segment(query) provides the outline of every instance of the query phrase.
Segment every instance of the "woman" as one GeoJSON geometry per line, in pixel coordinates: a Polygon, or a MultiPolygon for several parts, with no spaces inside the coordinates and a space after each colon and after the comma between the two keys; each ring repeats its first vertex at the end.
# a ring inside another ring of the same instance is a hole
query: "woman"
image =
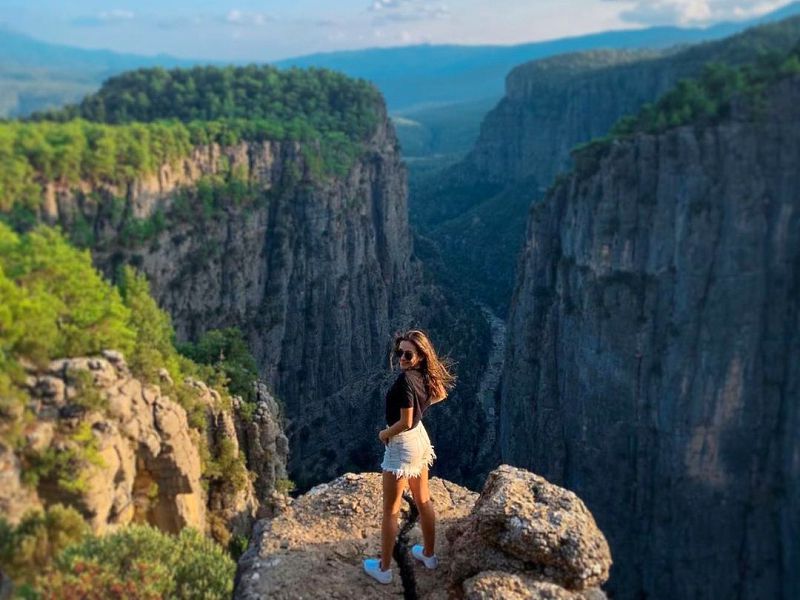
{"type": "MultiPolygon", "coordinates": [[[[391,559],[397,534],[399,510],[403,492],[407,482],[419,512],[424,545],[414,545],[411,553],[428,568],[435,569],[439,562],[434,552],[435,534],[435,516],[428,489],[428,470],[436,457],[430,440],[422,422],[422,417],[429,406],[445,399],[455,380],[444,361],[439,359],[427,335],[419,330],[410,330],[394,338],[393,352],[399,359],[400,373],[387,394],[385,410],[387,427],[379,433],[379,438],[386,446],[382,465],[383,499],[382,550],[380,559],[364,559],[364,570],[381,583],[387,584],[392,582],[391,559]]],[[[391,354],[388,362],[393,367],[391,354]]]]}

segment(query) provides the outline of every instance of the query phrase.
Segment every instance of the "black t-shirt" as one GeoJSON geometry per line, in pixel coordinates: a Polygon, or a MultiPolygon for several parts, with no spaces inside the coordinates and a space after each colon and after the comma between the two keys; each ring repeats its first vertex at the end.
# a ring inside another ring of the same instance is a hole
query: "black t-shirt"
{"type": "Polygon", "coordinates": [[[414,413],[412,429],[418,424],[430,404],[422,373],[416,369],[410,369],[400,373],[387,393],[385,398],[386,406],[385,413],[387,426],[391,426],[399,420],[401,415],[400,408],[414,408],[414,413]]]}

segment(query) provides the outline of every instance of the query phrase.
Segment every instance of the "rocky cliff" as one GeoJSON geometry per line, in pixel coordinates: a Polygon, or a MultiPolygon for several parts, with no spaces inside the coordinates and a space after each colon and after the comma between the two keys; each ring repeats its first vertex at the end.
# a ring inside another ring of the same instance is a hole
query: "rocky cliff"
{"type": "MultiPolygon", "coordinates": [[[[59,503],[76,507],[97,534],[134,522],[147,522],[173,534],[188,526],[204,532],[218,526],[228,532],[212,531],[219,537],[248,534],[257,515],[270,512],[277,478],[286,478],[287,441],[282,432],[274,401],[262,390],[255,415],[246,420],[235,407],[226,409],[219,394],[198,380],[191,383],[204,415],[208,440],[203,444],[198,430],[190,426],[186,411],[174,399],[162,394],[160,386],[148,384],[131,375],[123,356],[110,350],[102,356],[55,360],[45,369],[28,366],[27,383],[29,416],[19,420],[21,442],[12,447],[0,442],[0,512],[8,522],[17,523],[27,510],[59,503]],[[246,471],[239,469],[237,486],[219,475],[219,482],[203,478],[203,462],[221,458],[232,461],[224,467],[233,471],[242,445],[255,476],[255,486],[246,471]]],[[[163,370],[163,384],[170,378],[163,370]]]]}
{"type": "Polygon", "coordinates": [[[96,265],[112,278],[120,264],[132,264],[145,271],[158,304],[170,313],[179,339],[192,341],[209,329],[238,326],[258,362],[259,373],[285,405],[290,448],[289,475],[301,490],[349,470],[376,469],[383,449],[376,436],[383,423],[383,396],[393,377],[386,367],[392,332],[413,326],[430,329],[441,351],[456,356],[465,372],[451,402],[437,411],[442,425],[431,422],[431,434],[441,431],[443,473],[460,481],[487,474],[490,464],[472,458],[485,451],[477,438],[465,449],[452,422],[477,431],[488,417],[473,403],[459,400],[473,398],[486,357],[473,351],[486,341],[482,319],[445,296],[414,256],[407,218],[406,178],[393,129],[381,104],[378,123],[345,174],[323,171],[313,161],[317,149],[299,141],[244,141],[227,147],[214,144],[194,147],[189,155],[160,167],[156,173],[120,186],[88,181],[76,186],[48,183],[41,218],[77,234],[83,231],[96,265]]]}
{"type": "Polygon", "coordinates": [[[503,464],[490,473],[480,495],[439,477],[430,481],[431,499],[437,511],[437,549],[441,565],[434,572],[413,565],[409,546],[421,539],[416,510],[409,498],[402,506],[400,520],[406,533],[401,533],[401,561],[392,565],[395,572],[393,584],[382,586],[362,572],[361,559],[380,552],[381,482],[379,474],[347,474],[313,488],[297,499],[291,499],[274,518],[262,520],[256,525],[250,547],[240,559],[234,598],[329,598],[396,597],[425,598],[601,600],[606,597],[599,587],[606,581],[611,561],[608,544],[581,500],[571,492],[553,485],[535,474],[503,464]]]}
{"type": "Polygon", "coordinates": [[[656,597],[795,598],[800,591],[797,567],[800,562],[800,414],[798,407],[800,375],[800,181],[796,167],[800,157],[800,79],[793,77],[769,91],[757,115],[735,104],[732,115],[716,125],[678,127],[659,135],[640,134],[612,145],[611,150],[562,181],[531,210],[510,317],[500,421],[502,460],[537,471],[554,482],[577,491],[607,535],[616,560],[610,583],[617,598],[656,597]]]}
{"type": "Polygon", "coordinates": [[[438,175],[410,201],[415,223],[427,234],[436,240],[455,266],[454,284],[491,306],[505,317],[513,286],[517,256],[522,243],[529,204],[541,197],[557,176],[571,165],[570,150],[579,144],[604,135],[620,117],[637,113],[645,103],[653,102],[683,78],[698,76],[710,61],[734,65],[755,61],[761,54],[786,53],[800,40],[800,18],[791,18],[779,23],[757,27],[730,38],[667,51],[597,51],[557,56],[520,65],[507,75],[505,96],[483,121],[478,142],[463,162],[438,175]]]}
{"type": "Polygon", "coordinates": [[[760,26],[729,38],[666,51],[596,51],[559,56],[520,65],[507,75],[505,97],[486,117],[481,127],[481,135],[466,162],[475,177],[483,181],[506,183],[530,178],[545,190],[558,174],[571,166],[570,152],[577,144],[605,135],[620,117],[637,113],[643,104],[654,101],[674,86],[679,79],[699,76],[707,63],[718,62],[735,65],[753,61],[761,54],[776,52],[783,54],[792,49],[800,35],[800,16],[779,23],[760,26]]]}
{"type": "Polygon", "coordinates": [[[326,476],[316,472],[322,465],[340,466],[360,441],[358,432],[376,429],[375,417],[382,407],[372,398],[373,410],[361,410],[370,394],[337,397],[335,407],[330,400],[346,386],[375,374],[383,365],[392,331],[400,321],[414,276],[405,203],[405,173],[398,156],[393,132],[384,114],[362,154],[344,177],[316,174],[299,142],[244,142],[226,148],[215,145],[196,147],[191,155],[123,189],[86,184],[83,189],[50,187],[44,212],[46,220],[74,229],[77,219],[89,223],[94,239],[92,246],[95,263],[110,276],[119,263],[133,263],[147,274],[155,299],[171,315],[179,339],[194,339],[208,329],[236,326],[242,330],[263,377],[285,403],[290,437],[292,477],[300,486],[326,476]],[[195,212],[178,216],[181,192],[187,194],[192,207],[203,204],[197,187],[210,177],[226,177],[235,172],[250,188],[248,202],[237,203],[226,188],[219,192],[212,215],[195,212]],[[146,239],[122,239],[126,221],[147,222],[162,215],[168,223],[146,239]],[[312,432],[328,422],[341,423],[337,444],[318,445],[312,432]],[[114,198],[125,198],[124,217],[114,220],[114,198]],[[362,418],[345,417],[353,410],[371,418],[367,428],[362,418]]]}

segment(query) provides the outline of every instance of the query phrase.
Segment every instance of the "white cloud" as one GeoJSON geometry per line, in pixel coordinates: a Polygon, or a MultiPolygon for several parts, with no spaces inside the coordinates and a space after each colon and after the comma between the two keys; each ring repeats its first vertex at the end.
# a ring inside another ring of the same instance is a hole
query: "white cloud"
{"type": "Polygon", "coordinates": [[[232,9],[227,14],[224,19],[227,23],[239,26],[263,26],[271,19],[266,15],[262,13],[249,13],[236,9],[232,9]]]}
{"type": "Polygon", "coordinates": [[[789,0],[606,0],[612,2],[623,3],[628,6],[619,14],[623,20],[646,25],[690,25],[705,24],[715,21],[750,18],[767,13],[789,3],[789,0]]]}
{"type": "Polygon", "coordinates": [[[370,11],[377,11],[398,9],[404,5],[409,4],[411,0],[373,0],[369,8],[370,11]]]}
{"type": "Polygon", "coordinates": [[[445,3],[432,3],[425,0],[373,0],[367,11],[374,13],[373,23],[377,25],[395,22],[426,21],[451,18],[450,8],[445,3]]]}
{"type": "Polygon", "coordinates": [[[103,11],[93,16],[78,17],[72,20],[72,24],[80,26],[91,26],[89,27],[111,25],[117,23],[133,20],[135,17],[135,13],[129,10],[117,9],[109,11],[103,11]]]}
{"type": "Polygon", "coordinates": [[[109,21],[114,20],[129,20],[134,18],[134,12],[129,10],[125,10],[117,9],[118,10],[105,11],[101,12],[98,16],[101,20],[105,20],[109,21]]]}

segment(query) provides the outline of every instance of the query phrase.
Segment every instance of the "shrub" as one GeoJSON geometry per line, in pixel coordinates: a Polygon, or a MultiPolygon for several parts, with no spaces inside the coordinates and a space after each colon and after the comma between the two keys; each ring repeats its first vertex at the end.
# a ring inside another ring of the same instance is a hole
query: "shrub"
{"type": "Polygon", "coordinates": [[[286,478],[282,478],[277,480],[275,484],[275,488],[279,493],[288,494],[296,488],[295,483],[290,479],[286,478]]]}
{"type": "Polygon", "coordinates": [[[194,361],[206,365],[213,365],[224,373],[228,381],[228,389],[234,394],[240,395],[244,398],[249,399],[253,396],[253,385],[257,378],[257,368],[256,363],[239,329],[234,327],[217,330],[208,330],[197,343],[187,343],[179,345],[180,352],[194,361]]]}
{"type": "Polygon", "coordinates": [[[232,594],[235,565],[223,548],[193,529],[185,528],[176,536],[161,532],[149,526],[132,525],[106,536],[86,538],[83,542],[68,547],[56,558],[52,571],[38,580],[39,586],[55,597],[60,590],[78,586],[84,573],[89,572],[92,580],[107,585],[126,583],[133,572],[137,585],[134,597],[144,598],[157,597],[182,599],[197,598],[228,598],[232,594]]]}
{"type": "Polygon", "coordinates": [[[89,534],[89,528],[82,515],[73,508],[55,504],[45,511],[37,510],[28,511],[17,526],[11,525],[0,516],[0,566],[18,585],[33,582],[37,574],[41,573],[61,551],[71,544],[79,541],[89,534]]]}

